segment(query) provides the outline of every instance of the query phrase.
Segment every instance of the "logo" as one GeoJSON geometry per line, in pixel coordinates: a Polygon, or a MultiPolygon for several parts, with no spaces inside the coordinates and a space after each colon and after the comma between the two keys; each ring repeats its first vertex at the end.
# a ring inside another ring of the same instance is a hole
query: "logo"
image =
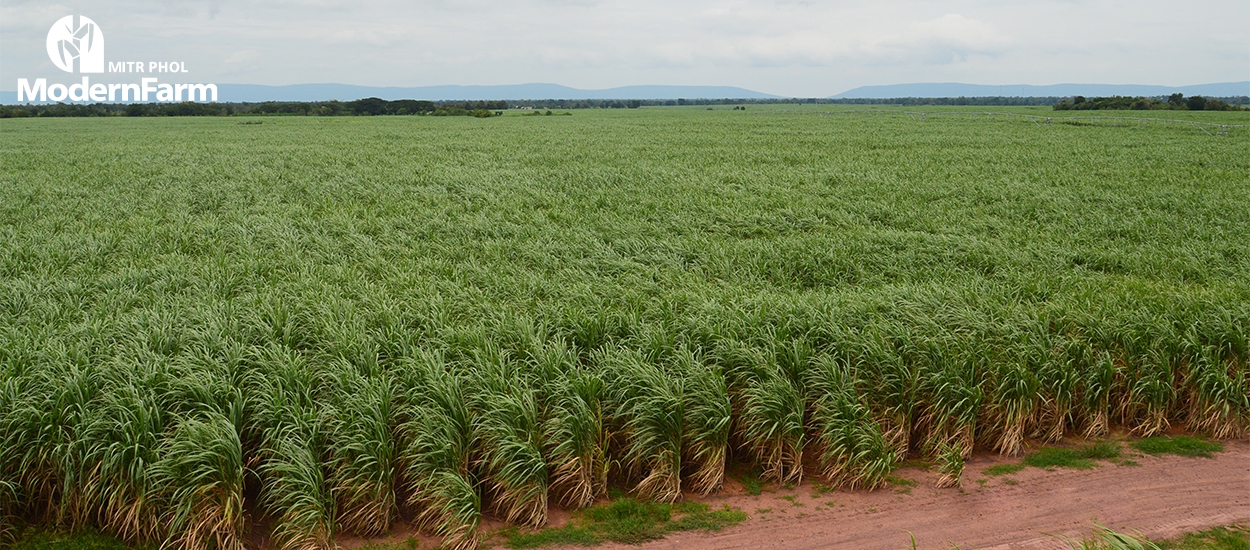
{"type": "MultiPolygon", "coordinates": [[[[127,102],[216,102],[219,98],[216,84],[186,83],[161,83],[157,77],[140,78],[134,83],[102,82],[91,82],[91,77],[81,75],[81,81],[69,83],[51,82],[46,78],[18,78],[18,102],[127,102]]],[[[189,73],[184,61],[104,61],[104,34],[93,20],[81,15],[70,15],[59,19],[48,32],[46,46],[49,57],[58,68],[69,73],[189,73]]]]}
{"type": "Polygon", "coordinates": [[[98,73],[104,72],[104,36],[96,23],[87,17],[70,15],[58,20],[48,32],[46,44],[49,56],[56,66],[65,72],[98,73]]]}

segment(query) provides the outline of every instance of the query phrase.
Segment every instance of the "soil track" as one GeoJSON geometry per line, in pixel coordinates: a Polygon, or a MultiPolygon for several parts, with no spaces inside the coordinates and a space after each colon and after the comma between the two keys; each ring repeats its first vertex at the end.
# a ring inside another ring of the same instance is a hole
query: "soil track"
{"type": "MultiPolygon", "coordinates": [[[[1124,457],[1141,465],[1125,466],[1101,460],[1093,470],[1027,468],[1017,473],[995,477],[982,474],[987,467],[1020,460],[979,453],[966,463],[963,488],[936,489],[931,486],[936,474],[913,468],[898,468],[893,476],[912,481],[916,485],[896,484],[873,491],[816,491],[819,479],[808,476],[799,487],[746,496],[742,484],[730,478],[718,496],[697,499],[715,507],[730,505],[748,513],[750,520],[719,533],[679,532],[639,546],[610,543],[591,548],[606,550],[723,550],[797,549],[910,550],[912,533],[919,549],[1067,549],[1066,544],[1046,533],[1080,538],[1090,533],[1095,521],[1118,531],[1140,532],[1152,538],[1167,538],[1220,525],[1250,524],[1250,441],[1225,441],[1225,450],[1209,458],[1139,456],[1126,445],[1124,457]]],[[[412,536],[422,548],[438,547],[440,539],[415,533],[409,523],[401,522],[386,536],[369,541],[344,536],[337,541],[346,549],[357,549],[369,542],[397,544],[412,536]]],[[[551,508],[549,527],[558,527],[569,521],[569,514],[558,508],[551,508]]],[[[498,520],[486,519],[481,530],[487,533],[504,527],[498,520]]],[[[482,547],[507,548],[499,538],[487,541],[482,547]]],[[[265,540],[253,541],[259,548],[272,548],[265,540]]]]}
{"type": "Polygon", "coordinates": [[[959,547],[963,549],[1067,548],[1061,541],[1044,533],[1081,537],[1089,533],[1094,521],[1120,531],[1139,531],[1152,538],[1165,538],[1218,525],[1250,522],[1250,442],[1225,442],[1225,450],[1211,458],[1131,456],[1141,466],[1124,466],[1100,461],[1098,468],[1083,471],[1063,469],[1048,471],[1031,467],[1010,476],[992,477],[981,475],[984,468],[1007,461],[996,456],[977,456],[966,465],[963,489],[932,489],[933,474],[916,469],[898,469],[896,476],[917,481],[917,486],[897,485],[871,492],[834,491],[817,496],[812,484],[758,496],[730,495],[707,500],[713,507],[722,504],[739,507],[752,519],[718,534],[680,533],[640,546],[608,544],[603,549],[759,549],[763,548],[897,550],[911,547],[909,531],[922,549],[959,547]]]}

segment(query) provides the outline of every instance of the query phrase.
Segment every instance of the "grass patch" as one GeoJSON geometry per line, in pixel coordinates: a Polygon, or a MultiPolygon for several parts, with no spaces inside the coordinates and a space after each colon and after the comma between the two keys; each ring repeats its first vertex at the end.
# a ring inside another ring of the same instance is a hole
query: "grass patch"
{"type": "MultiPolygon", "coordinates": [[[[92,531],[87,531],[69,534],[40,531],[28,531],[20,535],[16,541],[9,550],[135,550],[136,547],[127,546],[124,542],[111,536],[92,531]]],[[[136,548],[145,549],[150,547],[143,546],[136,548]]]]}
{"type": "Polygon", "coordinates": [[[368,542],[360,546],[358,550],[416,550],[420,545],[419,540],[415,537],[411,536],[402,541],[388,542],[368,542]]]}
{"type": "Polygon", "coordinates": [[[747,514],[737,509],[725,505],[718,509],[713,509],[705,503],[689,501],[677,505],[676,509],[680,516],[675,520],[670,522],[669,527],[671,531],[692,531],[715,532],[720,531],[727,527],[740,523],[748,518],[747,514]]]}
{"type": "Polygon", "coordinates": [[[1174,437],[1160,436],[1146,438],[1130,443],[1133,447],[1145,453],[1157,456],[1168,454],[1190,457],[1198,457],[1211,458],[1215,452],[1221,452],[1223,448],[1222,442],[1210,441],[1189,436],[1178,436],[1174,437]]]}
{"type": "Polygon", "coordinates": [[[1000,464],[987,468],[982,472],[986,475],[991,476],[999,476],[1013,474],[1025,469],[1026,465],[1022,463],[1010,463],[1008,464],[1000,464]]]}
{"type": "Polygon", "coordinates": [[[1062,467],[1083,470],[1095,468],[1093,460],[1081,457],[1079,453],[1073,449],[1050,447],[1045,447],[1030,454],[1024,458],[1023,465],[1044,468],[1062,467]]]}
{"type": "Polygon", "coordinates": [[[1060,467],[1085,470],[1095,468],[1094,460],[1111,460],[1120,457],[1120,446],[1113,442],[1104,441],[1085,445],[1076,449],[1055,447],[1043,447],[1025,457],[1021,464],[1042,468],[1049,468],[1060,467]]]}
{"type": "Polygon", "coordinates": [[[558,545],[574,545],[589,546],[601,543],[604,540],[585,528],[575,526],[570,524],[560,528],[545,529],[532,533],[521,533],[515,528],[510,528],[501,533],[505,539],[507,547],[520,549],[527,548],[535,548],[558,545]]]}
{"type": "Polygon", "coordinates": [[[658,503],[640,501],[628,498],[620,498],[607,505],[592,507],[586,510],[581,516],[589,522],[588,526],[604,539],[614,541],[634,544],[662,537],[668,531],[667,527],[672,517],[672,506],[658,503]]]}
{"type": "Polygon", "coordinates": [[[748,495],[757,496],[761,494],[763,489],[763,482],[758,471],[750,470],[741,474],[738,479],[743,486],[745,491],[748,495]]]}
{"type": "Polygon", "coordinates": [[[1178,539],[1167,540],[1158,542],[1159,547],[1164,550],[1250,550],[1250,529],[1235,525],[1226,527],[1217,527],[1204,531],[1187,534],[1178,539]]]}
{"type": "Polygon", "coordinates": [[[886,477],[886,481],[891,484],[894,485],[906,487],[914,487],[918,485],[916,481],[891,475],[886,477]]]}
{"type": "Polygon", "coordinates": [[[681,531],[696,531],[715,532],[749,519],[745,512],[726,506],[715,510],[701,502],[685,502],[675,505],[639,501],[631,498],[618,498],[609,503],[592,507],[578,513],[568,525],[527,533],[512,528],[501,533],[508,548],[535,548],[556,545],[574,545],[589,546],[611,541],[629,544],[636,544],[660,538],[669,533],[681,531]]]}
{"type": "Polygon", "coordinates": [[[817,483],[813,485],[812,494],[812,499],[819,499],[824,495],[835,491],[834,488],[822,483],[817,483]]]}
{"type": "Polygon", "coordinates": [[[891,485],[896,487],[895,493],[900,494],[911,494],[913,487],[917,486],[917,481],[912,480],[891,475],[892,476],[887,476],[886,481],[891,485]]]}

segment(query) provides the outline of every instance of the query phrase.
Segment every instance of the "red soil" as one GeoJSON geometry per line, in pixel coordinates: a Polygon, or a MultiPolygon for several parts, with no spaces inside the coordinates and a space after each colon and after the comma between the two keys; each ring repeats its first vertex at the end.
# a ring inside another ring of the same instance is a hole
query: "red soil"
{"type": "MultiPolygon", "coordinates": [[[[1221,525],[1250,523],[1250,441],[1230,441],[1212,458],[1136,456],[1126,445],[1125,456],[1141,465],[1129,467],[1101,460],[1093,470],[1027,468],[1015,474],[993,477],[982,474],[986,467],[1019,460],[979,453],[965,465],[963,488],[936,489],[931,486],[937,474],[914,468],[897,469],[893,476],[917,482],[915,486],[895,484],[871,492],[838,490],[817,494],[817,478],[807,477],[800,487],[747,495],[738,481],[728,480],[722,493],[702,500],[715,508],[725,504],[745,511],[751,519],[718,533],[684,532],[641,545],[605,544],[596,548],[604,550],[644,549],[812,549],[899,550],[910,548],[913,535],[920,549],[963,549],[1068,548],[1064,542],[1048,534],[1080,538],[1090,533],[1095,521],[1118,531],[1138,532],[1157,540],[1221,525]]],[[[413,535],[411,528],[401,522],[388,536],[370,541],[393,544],[413,535]]],[[[568,513],[552,508],[549,527],[567,523],[568,513]]],[[[418,535],[420,548],[437,547],[439,539],[418,535]]],[[[339,539],[342,546],[354,549],[367,541],[339,539]]],[[[503,526],[490,520],[481,526],[486,533],[503,526]]],[[[503,546],[503,540],[495,539],[483,545],[503,546]]]]}
{"type": "Polygon", "coordinates": [[[1027,468],[1013,475],[990,477],[981,473],[987,467],[1009,461],[997,456],[976,456],[965,467],[963,488],[936,489],[931,486],[936,474],[910,468],[897,470],[895,476],[917,481],[915,488],[897,485],[870,492],[835,491],[816,497],[810,481],[795,489],[754,496],[727,496],[708,500],[714,507],[723,503],[740,508],[752,517],[746,522],[716,534],[681,533],[637,547],[604,544],[603,550],[628,548],[735,549],[783,548],[792,549],[830,548],[900,550],[911,547],[911,534],[921,549],[948,549],[957,544],[962,549],[1067,548],[1064,542],[1046,533],[1080,538],[1089,534],[1095,521],[1118,531],[1139,532],[1152,538],[1167,538],[1220,525],[1250,522],[1250,442],[1225,442],[1225,451],[1210,458],[1131,456],[1141,466],[1121,466],[1100,460],[1098,468],[1084,470],[1027,468]]]}

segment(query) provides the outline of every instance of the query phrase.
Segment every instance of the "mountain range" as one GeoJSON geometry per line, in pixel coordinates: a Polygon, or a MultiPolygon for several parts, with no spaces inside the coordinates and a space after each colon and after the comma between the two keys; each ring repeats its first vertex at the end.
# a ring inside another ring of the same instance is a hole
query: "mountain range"
{"type": "Polygon", "coordinates": [[[368,97],[376,97],[387,100],[406,99],[433,100],[501,100],[572,99],[635,99],[724,98],[763,99],[780,97],[736,87],[715,86],[629,86],[595,90],[588,90],[547,83],[530,83],[515,85],[480,86],[451,85],[419,87],[369,87],[338,84],[315,84],[280,86],[237,84],[219,85],[219,92],[224,101],[252,102],[276,100],[290,101],[353,100],[368,97]]]}
{"type": "Polygon", "coordinates": [[[1250,96],[1250,81],[1242,81],[1174,87],[1151,85],[1080,84],[1030,85],[983,85],[956,83],[921,83],[858,87],[830,97],[835,99],[852,98],[870,98],[874,99],[905,98],[997,97],[1066,97],[1079,95],[1092,97],[1119,96],[1165,96],[1180,92],[1187,96],[1198,95],[1216,97],[1250,96]]]}

